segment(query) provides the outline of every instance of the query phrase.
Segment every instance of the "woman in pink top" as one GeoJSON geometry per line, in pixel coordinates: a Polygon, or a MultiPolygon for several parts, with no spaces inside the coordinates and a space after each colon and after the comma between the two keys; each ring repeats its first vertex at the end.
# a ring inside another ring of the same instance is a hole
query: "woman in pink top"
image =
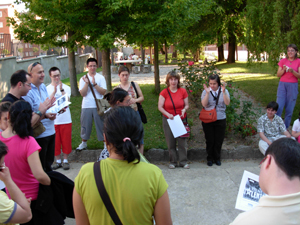
{"type": "MultiPolygon", "coordinates": [[[[5,158],[5,165],[9,167],[12,178],[16,184],[25,195],[27,199],[32,199],[31,206],[34,219],[34,208],[38,194],[39,187],[39,183],[46,185],[50,185],[51,181],[47,174],[43,170],[39,156],[40,147],[34,138],[29,135],[29,130],[31,130],[31,124],[32,110],[30,104],[24,100],[16,101],[10,108],[8,116],[8,128],[0,134],[0,140],[8,146],[8,153],[5,158]]],[[[32,220],[27,224],[31,224],[32,220]]]]}
{"type": "Polygon", "coordinates": [[[284,122],[287,129],[290,126],[292,114],[296,103],[298,92],[298,80],[300,77],[300,59],[297,58],[298,49],[295,44],[289,44],[287,48],[287,57],[280,60],[279,64],[278,62],[279,67],[277,72],[277,76],[281,78],[278,86],[277,95],[277,103],[280,104],[276,114],[280,117],[282,113],[284,107],[285,109],[285,113],[284,122]]]}

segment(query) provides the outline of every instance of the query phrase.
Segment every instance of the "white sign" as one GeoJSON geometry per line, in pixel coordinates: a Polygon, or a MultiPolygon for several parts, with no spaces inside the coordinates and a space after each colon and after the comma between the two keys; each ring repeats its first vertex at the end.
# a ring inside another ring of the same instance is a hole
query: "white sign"
{"type": "Polygon", "coordinates": [[[173,120],[169,119],[167,119],[167,121],[173,134],[174,138],[176,138],[187,133],[186,129],[179,115],[175,115],[177,116],[174,116],[173,120]]]}

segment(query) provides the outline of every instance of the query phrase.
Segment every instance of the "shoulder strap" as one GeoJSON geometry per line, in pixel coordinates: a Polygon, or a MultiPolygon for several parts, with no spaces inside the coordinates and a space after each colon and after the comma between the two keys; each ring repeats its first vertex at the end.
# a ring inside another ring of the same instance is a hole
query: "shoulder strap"
{"type": "Polygon", "coordinates": [[[119,218],[114,208],[106,190],[104,185],[101,173],[100,163],[101,161],[97,162],[95,162],[94,165],[93,170],[94,168],[94,174],[97,187],[100,195],[104,204],[112,219],[116,225],[122,225],[122,223],[119,218]]]}
{"type": "Polygon", "coordinates": [[[168,89],[167,87],[167,89],[168,93],[172,102],[174,108],[175,114],[176,116],[176,109],[173,101],[170,93],[168,89]]]}
{"type": "Polygon", "coordinates": [[[93,95],[93,97],[94,97],[97,108],[98,111],[99,109],[99,107],[97,103],[97,99],[94,92],[93,88],[87,74],[86,73],[86,77],[88,80],[89,86],[93,95]]]}
{"type": "Polygon", "coordinates": [[[217,106],[219,99],[219,98],[221,91],[221,87],[219,87],[219,90],[216,102],[216,106],[215,107],[217,106]]]}
{"type": "Polygon", "coordinates": [[[132,80],[131,82],[131,86],[132,85],[136,93],[138,99],[138,96],[139,98],[138,94],[135,84],[132,80]]]}

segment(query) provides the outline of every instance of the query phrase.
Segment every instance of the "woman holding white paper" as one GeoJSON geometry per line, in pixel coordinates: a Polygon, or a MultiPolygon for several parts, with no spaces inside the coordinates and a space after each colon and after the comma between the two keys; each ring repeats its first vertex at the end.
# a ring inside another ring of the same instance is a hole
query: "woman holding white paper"
{"type": "Polygon", "coordinates": [[[158,107],[159,111],[163,114],[163,127],[166,140],[168,146],[170,161],[169,168],[174,169],[177,165],[177,161],[176,142],[177,140],[178,146],[179,166],[189,170],[189,166],[187,163],[187,138],[177,137],[175,139],[168,124],[167,119],[173,120],[174,116],[179,115],[183,121],[187,118],[186,112],[189,107],[188,100],[188,95],[185,89],[180,87],[180,76],[174,71],[172,71],[167,74],[166,80],[167,88],[162,91],[159,96],[158,107]]]}

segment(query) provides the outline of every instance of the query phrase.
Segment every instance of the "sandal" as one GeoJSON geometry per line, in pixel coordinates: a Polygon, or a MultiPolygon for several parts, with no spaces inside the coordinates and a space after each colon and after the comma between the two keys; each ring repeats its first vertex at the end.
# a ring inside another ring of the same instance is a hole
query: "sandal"
{"type": "Polygon", "coordinates": [[[175,165],[171,164],[169,164],[169,169],[175,169],[175,165]]]}
{"type": "Polygon", "coordinates": [[[190,169],[190,168],[188,164],[186,164],[182,167],[185,169],[190,169]]]}

